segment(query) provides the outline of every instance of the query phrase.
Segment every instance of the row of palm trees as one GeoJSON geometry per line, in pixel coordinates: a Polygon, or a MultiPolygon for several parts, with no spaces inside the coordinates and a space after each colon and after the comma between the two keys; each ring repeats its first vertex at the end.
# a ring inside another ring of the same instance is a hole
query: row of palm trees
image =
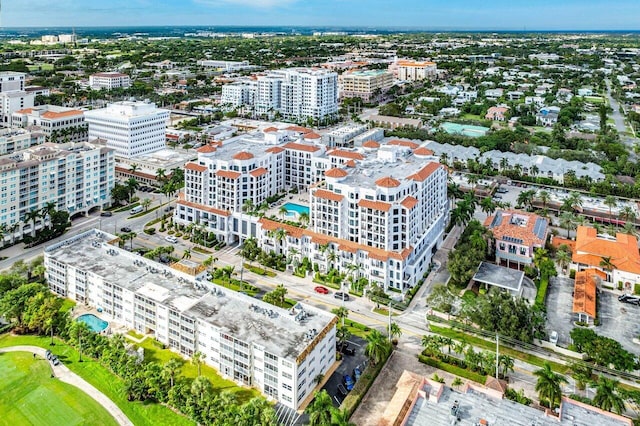
{"type": "Polygon", "coordinates": [[[36,232],[36,226],[40,218],[46,221],[46,220],[50,218],[57,209],[57,203],[49,201],[45,203],[41,209],[34,209],[26,213],[21,222],[17,222],[10,225],[4,223],[0,224],[0,238],[1,246],[4,246],[5,237],[10,235],[11,239],[10,243],[13,244],[16,240],[15,235],[16,231],[25,225],[30,224],[31,226],[31,236],[35,238],[36,232]]]}

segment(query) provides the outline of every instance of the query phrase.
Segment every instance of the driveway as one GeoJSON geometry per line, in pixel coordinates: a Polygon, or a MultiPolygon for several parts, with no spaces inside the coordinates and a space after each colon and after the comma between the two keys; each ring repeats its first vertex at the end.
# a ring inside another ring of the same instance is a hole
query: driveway
{"type": "Polygon", "coordinates": [[[627,350],[637,355],[640,355],[640,345],[633,343],[632,339],[637,338],[640,334],[640,323],[638,319],[640,316],[640,307],[625,303],[619,302],[615,293],[608,291],[601,291],[599,297],[598,304],[600,325],[595,328],[596,333],[613,339],[619,342],[627,350]]]}
{"type": "Polygon", "coordinates": [[[328,392],[331,397],[335,407],[339,406],[343,399],[342,395],[340,395],[336,387],[343,382],[343,376],[347,374],[353,376],[353,372],[356,367],[360,367],[360,370],[363,371],[367,358],[364,354],[364,350],[366,345],[366,341],[358,336],[352,336],[348,341],[350,347],[356,349],[356,352],[354,356],[344,355],[342,363],[336,370],[325,384],[323,388],[328,392]]]}
{"type": "Polygon", "coordinates": [[[573,298],[574,280],[567,277],[552,277],[548,287],[546,303],[547,311],[547,332],[556,331],[559,333],[558,346],[568,347],[570,340],[570,331],[574,328],[572,308],[573,304],[573,298]]]}

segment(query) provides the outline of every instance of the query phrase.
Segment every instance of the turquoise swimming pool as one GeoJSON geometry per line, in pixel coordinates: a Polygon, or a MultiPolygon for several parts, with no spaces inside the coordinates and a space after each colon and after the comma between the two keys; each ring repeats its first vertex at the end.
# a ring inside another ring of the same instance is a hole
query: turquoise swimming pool
{"type": "Polygon", "coordinates": [[[97,333],[104,331],[108,326],[108,322],[101,319],[92,314],[85,314],[78,317],[77,320],[83,322],[88,325],[91,330],[97,333]]]}
{"type": "Polygon", "coordinates": [[[309,215],[309,207],[293,203],[287,203],[283,206],[287,211],[287,216],[293,216],[296,214],[307,213],[305,214],[309,215]]]}

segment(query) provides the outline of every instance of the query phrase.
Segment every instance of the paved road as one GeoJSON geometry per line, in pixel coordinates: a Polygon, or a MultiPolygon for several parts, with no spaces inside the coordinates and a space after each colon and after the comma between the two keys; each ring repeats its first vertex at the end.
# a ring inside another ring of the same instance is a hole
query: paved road
{"type": "Polygon", "coordinates": [[[620,135],[621,141],[626,145],[630,152],[630,157],[633,159],[637,158],[634,149],[635,145],[640,142],[639,138],[634,138],[623,135],[629,131],[625,123],[625,117],[620,111],[620,105],[613,97],[611,93],[611,83],[609,79],[606,79],[607,91],[606,96],[610,106],[613,110],[612,115],[616,129],[620,135]]]}
{"type": "MultiPolygon", "coordinates": [[[[67,367],[62,364],[55,366],[50,363],[54,375],[61,381],[72,385],[80,389],[99,403],[111,414],[120,425],[127,426],[133,426],[133,424],[121,410],[117,405],[101,392],[76,374],[70,371],[67,367]]],[[[12,346],[14,347],[0,348],[0,352],[27,352],[34,353],[43,358],[45,358],[46,349],[35,346],[12,346]]]]}

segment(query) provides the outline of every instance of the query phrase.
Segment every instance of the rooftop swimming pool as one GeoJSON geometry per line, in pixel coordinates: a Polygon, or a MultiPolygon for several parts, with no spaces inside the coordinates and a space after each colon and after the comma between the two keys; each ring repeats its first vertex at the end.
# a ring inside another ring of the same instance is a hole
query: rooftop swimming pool
{"type": "Polygon", "coordinates": [[[293,203],[287,203],[283,206],[287,211],[287,216],[293,216],[298,215],[302,213],[306,213],[308,216],[310,211],[308,207],[301,205],[293,203]]]}
{"type": "Polygon", "coordinates": [[[83,314],[77,318],[77,320],[83,322],[88,325],[91,330],[97,333],[104,331],[108,327],[109,323],[103,320],[92,314],[83,314]]]}

